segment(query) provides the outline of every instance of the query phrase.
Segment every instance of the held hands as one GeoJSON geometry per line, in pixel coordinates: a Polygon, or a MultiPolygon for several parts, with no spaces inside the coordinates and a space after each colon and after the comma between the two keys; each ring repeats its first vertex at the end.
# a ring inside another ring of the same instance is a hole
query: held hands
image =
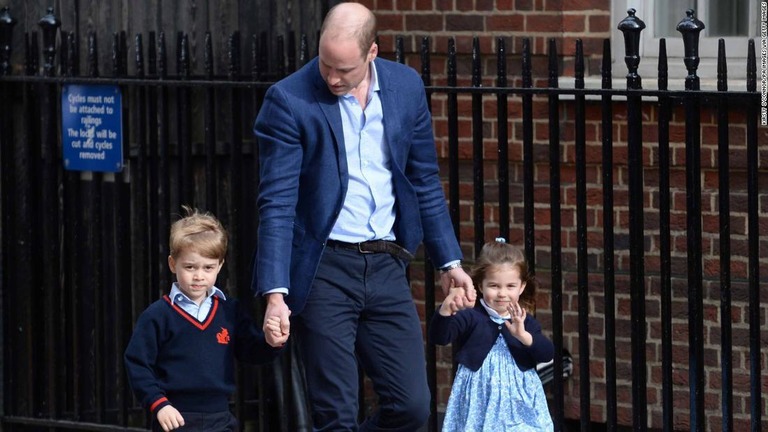
{"type": "Polygon", "coordinates": [[[443,316],[448,316],[455,315],[460,310],[466,308],[464,300],[464,295],[465,291],[464,288],[452,286],[449,289],[448,295],[445,298],[439,310],[439,314],[443,316]]]}
{"type": "Polygon", "coordinates": [[[265,338],[268,344],[274,347],[281,347],[286,343],[290,334],[290,322],[289,317],[291,313],[286,304],[281,293],[268,294],[266,311],[265,312],[263,330],[265,334],[265,338]]]}
{"type": "Polygon", "coordinates": [[[185,421],[180,412],[170,405],[166,405],[157,412],[157,418],[158,422],[164,431],[169,431],[180,428],[185,425],[185,421]]]}
{"type": "Polygon", "coordinates": [[[459,310],[474,307],[476,295],[472,279],[461,267],[457,267],[445,272],[441,273],[440,278],[443,293],[446,297],[446,303],[453,289],[457,290],[451,298],[452,308],[455,308],[451,314],[459,310]]]}
{"type": "Polygon", "coordinates": [[[532,335],[525,329],[524,324],[527,315],[527,311],[516,302],[510,304],[507,308],[511,318],[505,321],[505,324],[507,328],[513,336],[526,346],[530,346],[533,342],[532,335]]]}
{"type": "Polygon", "coordinates": [[[271,316],[265,322],[263,328],[267,343],[273,347],[281,347],[286,343],[289,336],[289,332],[283,333],[281,326],[281,319],[276,316],[271,316]]]}

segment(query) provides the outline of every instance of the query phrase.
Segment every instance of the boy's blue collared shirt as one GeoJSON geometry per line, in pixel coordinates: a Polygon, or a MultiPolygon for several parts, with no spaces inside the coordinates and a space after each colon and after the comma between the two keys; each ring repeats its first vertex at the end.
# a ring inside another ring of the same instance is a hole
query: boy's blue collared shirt
{"type": "Polygon", "coordinates": [[[226,300],[226,297],[222,291],[215,286],[211,288],[206,299],[199,305],[198,305],[187,297],[178,287],[178,283],[174,282],[169,296],[172,304],[178,305],[180,307],[186,312],[197,319],[199,322],[203,322],[207,317],[212,305],[212,298],[214,295],[218,297],[222,300],[226,300]]]}

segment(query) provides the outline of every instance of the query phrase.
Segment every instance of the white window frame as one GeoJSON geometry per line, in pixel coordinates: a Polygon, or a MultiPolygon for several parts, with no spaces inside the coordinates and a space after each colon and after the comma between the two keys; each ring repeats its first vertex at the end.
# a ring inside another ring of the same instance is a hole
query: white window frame
{"type": "MultiPolygon", "coordinates": [[[[658,75],[659,37],[654,36],[655,2],[660,1],[675,1],[673,0],[611,0],[613,26],[611,38],[614,78],[619,78],[627,74],[627,69],[624,60],[624,42],[623,33],[617,29],[619,23],[627,16],[627,10],[633,7],[636,11],[635,16],[641,19],[646,26],[641,35],[639,54],[641,58],[638,73],[643,79],[643,88],[656,88],[656,80],[658,75]]],[[[754,7],[750,8],[749,27],[750,37],[727,36],[723,38],[725,42],[729,90],[746,90],[746,66],[748,39],[755,38],[756,54],[759,55],[759,45],[758,28],[760,4],[758,0],[753,0],[754,7]]],[[[716,89],[718,41],[721,37],[708,37],[705,29],[699,36],[699,51],[700,61],[697,71],[702,89],[716,89]]],[[[684,49],[682,34],[665,37],[668,63],[669,89],[684,89],[684,80],[688,73],[683,61],[684,49]]],[[[695,11],[695,17],[707,25],[707,12],[706,7],[695,11]]],[[[680,20],[686,17],[685,10],[680,10],[680,20]]]]}

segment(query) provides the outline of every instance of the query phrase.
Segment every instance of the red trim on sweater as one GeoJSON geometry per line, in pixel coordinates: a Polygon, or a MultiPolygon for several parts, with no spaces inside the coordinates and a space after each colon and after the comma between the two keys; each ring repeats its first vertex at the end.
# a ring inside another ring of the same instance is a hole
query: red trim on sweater
{"type": "Polygon", "coordinates": [[[150,411],[153,412],[157,406],[163,403],[168,401],[168,399],[167,398],[163,396],[154,402],[150,407],[150,411]]]}
{"type": "Polygon", "coordinates": [[[210,324],[213,320],[217,311],[219,300],[217,296],[213,296],[213,304],[211,309],[206,320],[202,323],[201,323],[191,316],[180,307],[172,303],[169,296],[165,295],[163,298],[172,308],[184,318],[201,330],[205,330],[210,324]]]}

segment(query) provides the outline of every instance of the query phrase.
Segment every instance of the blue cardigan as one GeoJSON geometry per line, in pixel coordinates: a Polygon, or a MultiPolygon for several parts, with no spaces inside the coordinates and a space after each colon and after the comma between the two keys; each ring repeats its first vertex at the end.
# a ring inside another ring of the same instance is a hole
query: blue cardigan
{"type": "Polygon", "coordinates": [[[229,398],[235,391],[235,359],[252,363],[268,363],[281,352],[281,348],[273,348],[266,343],[264,335],[235,299],[222,300],[216,296],[212,297],[213,303],[207,318],[202,323],[176,305],[172,305],[167,295],[149,306],[138,318],[133,334],[124,354],[125,366],[131,388],[144,407],[154,414],[161,408],[170,404],[180,411],[209,412],[221,412],[229,409],[229,398]]]}
{"type": "Polygon", "coordinates": [[[518,367],[523,371],[533,368],[539,363],[548,362],[554,358],[554,345],[542,332],[540,323],[529,314],[524,323],[526,330],[533,336],[533,343],[528,348],[512,335],[504,324],[498,324],[491,320],[488,314],[478,300],[474,308],[462,310],[451,316],[443,316],[439,314],[439,307],[434,315],[429,330],[429,341],[438,345],[456,344],[457,349],[454,360],[475,372],[481,367],[486,357],[501,333],[518,367]]]}

